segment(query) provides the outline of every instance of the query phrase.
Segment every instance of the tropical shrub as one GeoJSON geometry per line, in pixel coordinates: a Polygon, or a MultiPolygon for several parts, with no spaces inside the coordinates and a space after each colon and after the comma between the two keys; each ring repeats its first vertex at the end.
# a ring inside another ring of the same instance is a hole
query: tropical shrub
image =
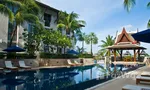
{"type": "Polygon", "coordinates": [[[80,54],[79,57],[82,58],[93,58],[93,55],[91,54],[80,54]]]}
{"type": "Polygon", "coordinates": [[[63,59],[74,58],[78,58],[78,56],[77,55],[67,54],[56,54],[44,53],[40,53],[40,58],[44,58],[53,59],[63,59]]]}
{"type": "Polygon", "coordinates": [[[25,54],[12,53],[8,53],[7,55],[7,59],[35,59],[37,57],[35,56],[30,54],[24,53],[25,54]]]}

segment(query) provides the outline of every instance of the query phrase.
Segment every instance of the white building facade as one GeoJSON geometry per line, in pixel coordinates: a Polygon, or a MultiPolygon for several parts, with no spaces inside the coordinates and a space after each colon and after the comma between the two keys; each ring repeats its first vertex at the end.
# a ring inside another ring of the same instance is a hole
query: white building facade
{"type": "MultiPolygon", "coordinates": [[[[56,9],[44,4],[40,2],[38,2],[36,3],[40,6],[41,10],[41,14],[39,15],[39,19],[46,29],[50,29],[57,30],[57,23],[59,10],[56,9]]],[[[1,51],[6,48],[7,48],[10,41],[11,34],[13,30],[11,29],[13,29],[12,26],[11,27],[9,21],[8,17],[2,14],[0,14],[0,21],[1,19],[0,26],[0,51],[1,51]]],[[[17,45],[21,47],[24,47],[24,42],[22,33],[24,32],[24,28],[25,29],[29,31],[31,31],[32,27],[33,26],[29,23],[26,22],[22,25],[17,27],[17,32],[14,34],[16,34],[13,41],[13,45],[17,45]]],[[[42,47],[44,52],[49,52],[56,53],[57,49],[54,45],[53,47],[54,48],[53,51],[49,49],[52,49],[48,46],[43,45],[40,47],[42,47]]],[[[10,9],[15,10],[12,12],[15,12],[16,8],[14,7],[10,7],[10,9]]],[[[59,51],[63,53],[64,52],[63,50],[65,49],[58,48],[60,49],[59,51]]],[[[66,34],[65,30],[61,32],[64,34],[66,34]]]]}

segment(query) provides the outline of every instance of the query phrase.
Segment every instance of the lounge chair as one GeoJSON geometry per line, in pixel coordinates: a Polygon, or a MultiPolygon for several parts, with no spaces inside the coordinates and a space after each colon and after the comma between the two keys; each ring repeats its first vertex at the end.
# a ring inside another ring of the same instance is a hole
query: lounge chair
{"type": "Polygon", "coordinates": [[[74,59],[74,63],[77,65],[82,65],[82,63],[80,63],[75,60],[74,59]]]}
{"type": "Polygon", "coordinates": [[[150,87],[141,86],[133,85],[126,85],[122,87],[122,90],[150,90],[150,87]]]}
{"type": "Polygon", "coordinates": [[[67,61],[70,66],[75,66],[77,65],[73,63],[68,59],[67,61]]]}
{"type": "Polygon", "coordinates": [[[12,61],[5,61],[5,63],[6,69],[10,69],[14,70],[18,69],[18,67],[14,67],[11,62],[12,61]]]}
{"type": "Polygon", "coordinates": [[[150,58],[148,57],[144,57],[143,63],[147,65],[150,65],[150,58]]]}
{"type": "Polygon", "coordinates": [[[136,84],[139,84],[141,82],[139,81],[150,82],[150,76],[145,76],[139,75],[141,76],[137,76],[136,79],[136,84]]]}
{"type": "Polygon", "coordinates": [[[30,66],[26,66],[24,61],[19,61],[19,64],[20,68],[30,69],[31,67],[30,66]]]}

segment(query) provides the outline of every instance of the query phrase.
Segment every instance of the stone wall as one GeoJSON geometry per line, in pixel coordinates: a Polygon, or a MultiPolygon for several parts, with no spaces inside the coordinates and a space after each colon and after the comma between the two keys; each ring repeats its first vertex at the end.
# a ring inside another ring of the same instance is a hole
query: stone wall
{"type": "Polygon", "coordinates": [[[83,61],[85,65],[88,64],[94,64],[94,59],[92,58],[84,58],[83,61]]]}
{"type": "MultiPolygon", "coordinates": [[[[39,63],[40,63],[40,66],[63,66],[68,65],[67,60],[68,59],[41,59],[39,63]]],[[[73,61],[78,59],[71,59],[70,59],[73,64],[75,62],[73,61]]]]}
{"type": "MultiPolygon", "coordinates": [[[[67,66],[68,65],[67,60],[68,59],[39,59],[41,60],[33,59],[21,59],[25,61],[25,65],[33,67],[46,66],[67,66]]],[[[83,59],[83,63],[86,65],[89,64],[93,64],[94,63],[93,59],[89,58],[85,59],[83,59]]],[[[18,60],[8,60],[8,61],[12,61],[13,66],[14,66],[18,67],[19,65],[18,60]]],[[[5,61],[7,60],[1,59],[0,60],[0,67],[3,67],[4,69],[5,65],[4,61],[5,61]]],[[[78,61],[76,62],[81,62],[81,59],[77,58],[77,59],[70,59],[73,64],[74,62],[74,60],[78,61]]]]}
{"type": "MultiPolygon", "coordinates": [[[[40,59],[39,65],[42,66],[64,66],[68,65],[67,60],[68,59],[40,59]]],[[[92,58],[85,58],[87,59],[83,59],[83,63],[86,65],[87,64],[94,64],[94,62],[92,58]]],[[[78,61],[76,62],[81,62],[81,59],[77,58],[77,59],[70,59],[73,64],[74,62],[74,60],[78,61]]]]}

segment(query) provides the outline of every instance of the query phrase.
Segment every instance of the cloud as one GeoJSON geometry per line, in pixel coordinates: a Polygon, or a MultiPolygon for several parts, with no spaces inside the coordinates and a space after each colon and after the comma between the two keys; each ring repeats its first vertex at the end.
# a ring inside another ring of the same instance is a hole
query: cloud
{"type": "Polygon", "coordinates": [[[121,25],[120,29],[125,28],[126,30],[133,29],[133,26],[130,24],[122,26],[121,25]]]}

